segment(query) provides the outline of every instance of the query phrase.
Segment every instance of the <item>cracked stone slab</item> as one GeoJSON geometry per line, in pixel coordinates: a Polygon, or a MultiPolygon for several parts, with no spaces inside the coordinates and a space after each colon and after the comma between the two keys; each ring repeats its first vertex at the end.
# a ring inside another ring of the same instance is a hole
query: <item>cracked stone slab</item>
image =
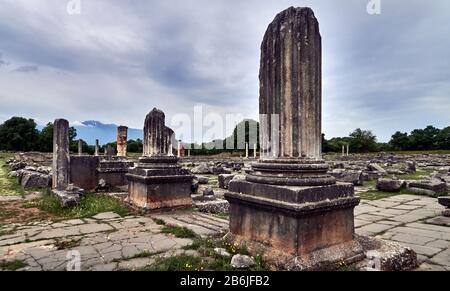
{"type": "Polygon", "coordinates": [[[94,216],[92,217],[95,219],[99,220],[103,220],[120,219],[121,217],[121,216],[113,212],[107,212],[105,213],[101,213],[94,216]]]}

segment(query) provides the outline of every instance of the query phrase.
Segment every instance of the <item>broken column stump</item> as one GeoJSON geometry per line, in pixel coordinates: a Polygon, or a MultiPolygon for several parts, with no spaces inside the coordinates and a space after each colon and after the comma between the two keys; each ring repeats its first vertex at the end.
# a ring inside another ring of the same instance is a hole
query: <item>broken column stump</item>
{"type": "Polygon", "coordinates": [[[128,131],[128,127],[124,126],[119,126],[117,130],[117,156],[122,157],[126,157],[127,155],[127,143],[128,131]]]}
{"type": "Polygon", "coordinates": [[[69,121],[62,119],[58,119],[54,121],[53,154],[53,169],[52,192],[58,199],[62,208],[70,207],[78,205],[85,191],[70,184],[70,165],[69,142],[69,121]]]}
{"type": "Polygon", "coordinates": [[[278,14],[267,30],[261,48],[260,91],[261,159],[252,165],[252,171],[247,175],[245,180],[232,180],[229,185],[229,191],[224,195],[230,204],[230,232],[227,236],[235,242],[244,244],[252,251],[263,251],[265,260],[272,268],[288,270],[314,270],[333,269],[342,264],[351,264],[361,260],[365,257],[363,246],[355,239],[354,210],[361,200],[354,195],[353,184],[337,183],[335,178],[327,173],[329,167],[322,158],[321,146],[322,136],[321,123],[322,105],[321,82],[321,38],[318,22],[310,8],[296,8],[292,7],[278,14]]]}
{"type": "Polygon", "coordinates": [[[159,209],[179,207],[189,207],[192,205],[191,188],[193,177],[189,171],[182,168],[178,163],[179,159],[170,155],[175,133],[169,128],[165,126],[165,116],[163,112],[155,108],[146,117],[144,128],[144,156],[140,158],[136,167],[132,168],[126,176],[129,182],[129,189],[128,200],[130,204],[136,207],[147,211],[159,209]]]}

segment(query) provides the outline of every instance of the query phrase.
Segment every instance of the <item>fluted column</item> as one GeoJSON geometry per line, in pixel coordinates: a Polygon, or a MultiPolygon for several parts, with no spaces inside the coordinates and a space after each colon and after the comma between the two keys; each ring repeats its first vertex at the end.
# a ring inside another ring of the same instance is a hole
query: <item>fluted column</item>
{"type": "Polygon", "coordinates": [[[310,8],[295,8],[291,7],[277,15],[273,22],[269,25],[261,47],[260,92],[261,138],[263,148],[263,158],[298,158],[321,159],[321,112],[322,108],[321,99],[321,38],[318,22],[310,8]]]}

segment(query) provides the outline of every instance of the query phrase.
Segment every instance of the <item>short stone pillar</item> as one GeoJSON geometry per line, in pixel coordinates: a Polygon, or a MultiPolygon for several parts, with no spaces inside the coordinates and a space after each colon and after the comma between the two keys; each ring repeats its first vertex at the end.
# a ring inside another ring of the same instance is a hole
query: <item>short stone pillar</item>
{"type": "Polygon", "coordinates": [[[69,121],[62,119],[58,119],[54,121],[53,144],[53,173],[52,188],[56,190],[66,190],[69,184],[70,159],[69,148],[69,121]]]}
{"type": "Polygon", "coordinates": [[[185,207],[189,207],[192,205],[191,188],[193,177],[189,171],[182,168],[178,163],[179,159],[171,155],[174,136],[174,131],[165,126],[165,116],[163,112],[155,108],[147,115],[144,126],[144,152],[136,167],[130,169],[128,174],[126,175],[129,182],[129,189],[128,200],[130,204],[136,207],[147,211],[164,208],[185,207]]]}
{"type": "Polygon", "coordinates": [[[105,150],[105,155],[109,157],[115,156],[115,150],[111,145],[107,145],[106,149],[105,150]]]}
{"type": "Polygon", "coordinates": [[[99,148],[100,148],[99,144],[99,140],[97,138],[96,140],[95,147],[95,151],[94,156],[99,156],[99,148]]]}
{"type": "Polygon", "coordinates": [[[318,22],[310,8],[296,8],[292,7],[278,14],[267,30],[261,48],[260,93],[261,159],[252,165],[252,171],[247,175],[245,180],[233,180],[229,185],[229,191],[224,195],[230,204],[230,239],[246,244],[251,249],[266,248],[267,260],[273,264],[281,264],[292,270],[316,269],[339,263],[349,263],[364,257],[362,248],[354,239],[354,207],[359,204],[359,198],[354,196],[354,188],[352,184],[337,184],[335,178],[327,173],[329,167],[322,158],[321,145],[322,141],[321,120],[322,113],[321,82],[321,39],[318,22]]]}
{"type": "Polygon", "coordinates": [[[80,138],[80,140],[78,140],[78,156],[82,156],[83,154],[83,142],[80,138]]]}
{"type": "Polygon", "coordinates": [[[124,126],[119,126],[117,129],[117,156],[120,157],[126,157],[127,155],[127,141],[128,131],[128,127],[124,126]]]}
{"type": "Polygon", "coordinates": [[[248,159],[249,157],[249,145],[247,142],[245,145],[246,149],[245,147],[245,158],[248,159]]]}

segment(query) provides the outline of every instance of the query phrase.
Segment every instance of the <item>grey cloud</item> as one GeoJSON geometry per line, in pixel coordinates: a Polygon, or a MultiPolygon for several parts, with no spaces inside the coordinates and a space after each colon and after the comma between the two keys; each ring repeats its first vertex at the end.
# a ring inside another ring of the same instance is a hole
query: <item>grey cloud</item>
{"type": "MultiPolygon", "coordinates": [[[[215,0],[122,1],[118,0],[83,1],[82,15],[68,15],[65,10],[65,1],[51,0],[4,0],[0,5],[0,50],[14,68],[26,65],[24,71],[39,71],[31,80],[27,74],[6,74],[5,70],[0,71],[1,101],[0,117],[20,114],[47,121],[62,116],[72,120],[99,120],[105,123],[121,123],[140,128],[146,113],[155,106],[163,108],[169,117],[177,113],[191,112],[194,105],[201,104],[218,113],[239,112],[250,118],[257,118],[259,86],[258,81],[260,46],[265,29],[279,11],[290,6],[309,6],[313,8],[320,23],[323,42],[323,77],[324,131],[328,137],[345,135],[357,127],[373,129],[381,140],[387,140],[395,130],[408,130],[432,123],[440,127],[450,123],[450,117],[442,112],[449,107],[450,60],[447,55],[450,48],[448,14],[450,3],[445,0],[437,0],[432,3],[422,0],[405,1],[401,0],[382,1],[382,15],[369,16],[366,12],[366,0],[335,1],[331,0],[300,1],[288,0],[215,0]]],[[[0,67],[7,61],[0,57],[0,67]]]]}
{"type": "Polygon", "coordinates": [[[39,66],[35,65],[25,65],[27,66],[22,66],[16,69],[15,72],[24,73],[36,72],[39,71],[39,66]]]}

